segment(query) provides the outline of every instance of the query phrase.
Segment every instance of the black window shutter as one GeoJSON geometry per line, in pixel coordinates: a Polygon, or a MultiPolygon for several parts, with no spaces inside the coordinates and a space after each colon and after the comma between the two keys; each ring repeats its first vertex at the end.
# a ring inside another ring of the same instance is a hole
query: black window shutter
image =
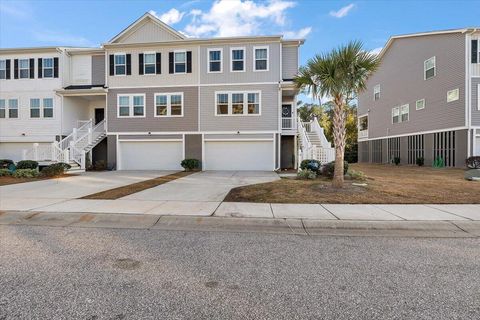
{"type": "Polygon", "coordinates": [[[187,51],[187,65],[186,67],[187,73],[191,73],[192,71],[192,51],[187,51]]]}
{"type": "Polygon", "coordinates": [[[114,55],[109,55],[109,75],[112,76],[114,75],[114,55]]]}
{"type": "Polygon", "coordinates": [[[174,54],[173,52],[169,52],[169,73],[172,74],[174,73],[174,54]]]}
{"type": "Polygon", "coordinates": [[[138,55],[139,61],[139,75],[143,75],[144,73],[144,55],[145,54],[141,53],[138,55]]]}
{"type": "Polygon", "coordinates": [[[161,74],[161,53],[156,53],[156,74],[161,74]]]}
{"type": "Polygon", "coordinates": [[[131,75],[131,54],[126,54],[126,73],[127,75],[131,75]]]}
{"type": "Polygon", "coordinates": [[[18,79],[19,77],[18,71],[19,73],[18,66],[18,59],[14,59],[14,79],[18,79]]]}
{"type": "Polygon", "coordinates": [[[6,61],[6,79],[11,79],[11,61],[12,60],[8,59],[6,61]]]}
{"type": "Polygon", "coordinates": [[[59,76],[59,59],[60,58],[56,57],[54,59],[54,78],[58,78],[59,76]]]}
{"type": "Polygon", "coordinates": [[[29,61],[29,73],[30,79],[34,79],[34,61],[36,61],[32,58],[30,58],[29,61]]]}
{"type": "Polygon", "coordinates": [[[38,58],[38,64],[37,62],[38,71],[37,69],[38,78],[42,78],[43,76],[42,63],[42,61],[43,63],[42,58],[38,58]]]}
{"type": "Polygon", "coordinates": [[[472,40],[471,43],[471,63],[478,63],[478,40],[472,40]]]}

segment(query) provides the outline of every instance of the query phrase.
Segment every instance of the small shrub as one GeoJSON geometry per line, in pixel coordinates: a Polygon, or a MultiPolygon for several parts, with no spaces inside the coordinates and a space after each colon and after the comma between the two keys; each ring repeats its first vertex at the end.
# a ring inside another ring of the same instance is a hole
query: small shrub
{"type": "Polygon", "coordinates": [[[38,176],[39,174],[39,172],[35,169],[18,169],[13,173],[13,177],[18,178],[33,178],[38,176]]]}
{"type": "Polygon", "coordinates": [[[53,177],[57,176],[62,175],[64,174],[66,170],[70,169],[72,167],[68,164],[64,163],[57,163],[47,166],[42,169],[41,174],[46,177],[53,177]]]}
{"type": "Polygon", "coordinates": [[[424,157],[417,157],[416,160],[416,164],[419,166],[424,166],[424,157]]]}
{"type": "Polygon", "coordinates": [[[443,158],[441,157],[439,157],[435,159],[433,163],[433,167],[436,168],[441,168],[445,167],[445,163],[443,158]]]}
{"type": "Polygon", "coordinates": [[[316,172],[308,169],[305,169],[298,171],[297,176],[300,179],[306,179],[311,180],[316,179],[317,175],[316,172]]]}
{"type": "Polygon", "coordinates": [[[392,160],[393,164],[397,165],[396,166],[400,165],[401,160],[400,157],[394,157],[392,160]]]}
{"type": "MultiPolygon", "coordinates": [[[[332,162],[325,164],[322,169],[322,175],[327,177],[329,178],[333,178],[334,174],[335,166],[335,161],[332,161],[332,162]]],[[[349,166],[347,161],[344,161],[344,173],[345,175],[348,171],[348,168],[349,166]]]]}
{"type": "Polygon", "coordinates": [[[103,171],[107,169],[107,164],[105,160],[99,160],[97,161],[96,161],[93,167],[94,170],[97,171],[103,171]]]}
{"type": "Polygon", "coordinates": [[[7,169],[1,168],[0,171],[0,176],[11,176],[12,174],[12,172],[11,171],[7,169]]]}
{"type": "Polygon", "coordinates": [[[5,169],[9,167],[10,165],[14,165],[14,162],[12,160],[8,159],[0,159],[0,169],[5,169]]]}
{"type": "Polygon", "coordinates": [[[351,169],[348,172],[348,174],[352,180],[366,181],[366,176],[362,171],[358,171],[351,169]]]}
{"type": "Polygon", "coordinates": [[[466,159],[466,166],[470,169],[480,169],[480,156],[473,156],[466,159]]]}
{"type": "Polygon", "coordinates": [[[37,169],[38,167],[38,163],[37,161],[29,160],[21,160],[23,161],[19,161],[16,166],[17,169],[37,169]]]}
{"type": "Polygon", "coordinates": [[[321,170],[321,165],[320,161],[312,159],[305,159],[307,160],[303,160],[300,165],[300,169],[304,170],[307,169],[315,172],[319,172],[320,168],[321,170]]]}
{"type": "Polygon", "coordinates": [[[185,170],[186,171],[191,171],[199,168],[200,166],[200,161],[196,159],[184,159],[183,161],[182,159],[181,165],[185,170]]]}

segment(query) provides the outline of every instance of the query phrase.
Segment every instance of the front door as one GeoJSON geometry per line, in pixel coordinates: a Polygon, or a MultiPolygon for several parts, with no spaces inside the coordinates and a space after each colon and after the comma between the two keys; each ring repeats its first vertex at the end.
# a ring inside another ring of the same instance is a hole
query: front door
{"type": "Polygon", "coordinates": [[[95,124],[97,124],[103,120],[104,120],[105,113],[105,109],[101,108],[95,108],[95,124]]]}

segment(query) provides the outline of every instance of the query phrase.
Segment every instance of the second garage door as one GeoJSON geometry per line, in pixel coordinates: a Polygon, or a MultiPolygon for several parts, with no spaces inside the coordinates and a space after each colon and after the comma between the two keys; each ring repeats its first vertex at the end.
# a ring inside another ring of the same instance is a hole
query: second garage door
{"type": "Polygon", "coordinates": [[[182,161],[183,151],[183,145],[181,141],[121,141],[119,144],[119,154],[120,170],[181,170],[180,162],[182,161]]]}
{"type": "Polygon", "coordinates": [[[252,170],[271,171],[274,169],[273,158],[273,141],[205,141],[205,170],[252,170]]]}

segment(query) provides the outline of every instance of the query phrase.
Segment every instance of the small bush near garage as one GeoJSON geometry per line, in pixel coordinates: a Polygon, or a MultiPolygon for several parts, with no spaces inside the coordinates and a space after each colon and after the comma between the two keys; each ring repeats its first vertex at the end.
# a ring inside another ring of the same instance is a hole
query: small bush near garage
{"type": "Polygon", "coordinates": [[[38,167],[38,163],[37,161],[29,160],[21,160],[23,161],[19,161],[16,166],[17,169],[37,169],[38,167]]]}
{"type": "Polygon", "coordinates": [[[200,161],[196,159],[184,159],[183,161],[182,159],[181,166],[186,170],[184,171],[189,171],[198,170],[200,167],[200,161]]]}
{"type": "Polygon", "coordinates": [[[320,171],[321,165],[320,161],[312,159],[305,159],[307,160],[303,160],[300,165],[300,169],[305,170],[307,169],[313,171],[317,173],[320,171]]]}
{"type": "Polygon", "coordinates": [[[16,178],[34,178],[40,175],[37,169],[18,169],[13,173],[13,177],[16,178]]]}
{"type": "Polygon", "coordinates": [[[416,160],[416,164],[419,166],[424,166],[424,157],[417,157],[416,160]]]}
{"type": "Polygon", "coordinates": [[[10,170],[6,169],[0,169],[0,177],[3,176],[11,176],[12,174],[12,172],[10,170]]]}
{"type": "MultiPolygon", "coordinates": [[[[335,166],[335,160],[324,165],[322,169],[322,175],[329,178],[333,178],[334,174],[335,166]]],[[[347,161],[344,161],[344,173],[345,175],[348,171],[349,166],[347,161]]]]}
{"type": "Polygon", "coordinates": [[[64,163],[57,163],[47,166],[42,169],[41,174],[46,177],[53,177],[63,175],[67,170],[71,168],[72,167],[68,164],[64,163]]]}
{"type": "Polygon", "coordinates": [[[308,169],[302,169],[304,170],[300,170],[297,174],[297,178],[300,179],[311,180],[316,179],[317,175],[316,172],[308,169]]]}
{"type": "Polygon", "coordinates": [[[12,160],[8,159],[0,159],[0,169],[8,169],[10,165],[14,165],[14,162],[12,160]]]}
{"type": "Polygon", "coordinates": [[[473,156],[466,159],[466,166],[470,169],[480,169],[480,156],[473,156]]]}

